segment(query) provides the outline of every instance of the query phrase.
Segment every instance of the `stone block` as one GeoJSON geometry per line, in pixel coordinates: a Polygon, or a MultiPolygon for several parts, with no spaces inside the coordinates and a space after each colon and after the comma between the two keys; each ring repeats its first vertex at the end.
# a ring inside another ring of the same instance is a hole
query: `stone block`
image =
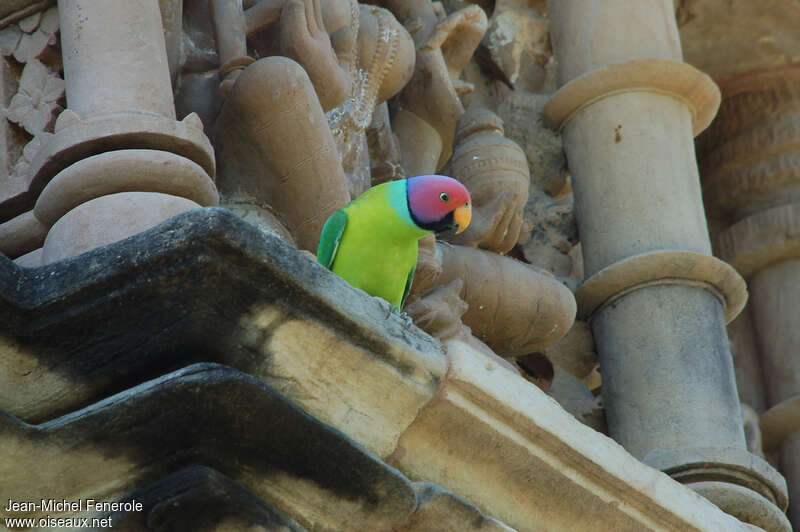
{"type": "MultiPolygon", "coordinates": [[[[416,508],[416,494],[407,479],[336,429],[319,422],[260,381],[231,368],[215,364],[197,364],[144,383],[78,411],[39,425],[29,425],[4,412],[0,418],[0,477],[4,478],[0,492],[4,500],[38,501],[43,497],[71,500],[77,497],[111,501],[141,485],[191,465],[206,464],[235,480],[308,528],[316,530],[389,530],[401,525],[416,508]]],[[[39,517],[48,513],[40,508],[32,511],[11,512],[11,517],[39,517]]]]}

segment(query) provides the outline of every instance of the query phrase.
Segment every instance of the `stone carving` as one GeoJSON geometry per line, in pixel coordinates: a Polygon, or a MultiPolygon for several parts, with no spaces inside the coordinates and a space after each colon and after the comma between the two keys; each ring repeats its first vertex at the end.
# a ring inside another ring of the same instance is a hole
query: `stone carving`
{"type": "Polygon", "coordinates": [[[370,185],[366,129],[371,123],[375,106],[392,96],[408,81],[414,59],[410,36],[385,9],[361,6],[354,1],[326,2],[324,10],[318,2],[288,2],[277,19],[263,16],[258,20],[279,23],[281,56],[266,57],[246,68],[236,81],[217,121],[216,145],[220,171],[220,187],[226,203],[248,203],[264,209],[271,207],[290,230],[301,249],[315,250],[321,228],[328,216],[370,185]],[[261,98],[264,91],[274,96],[271,100],[261,98]],[[333,38],[325,33],[333,29],[333,38]],[[321,127],[327,121],[329,128],[321,127]]]}
{"type": "Polygon", "coordinates": [[[495,3],[494,9],[482,47],[480,57],[489,61],[494,71],[500,74],[504,81],[514,88],[532,91],[552,90],[554,78],[554,62],[550,44],[549,25],[547,18],[544,14],[544,2],[525,0],[500,0],[495,3]]]}
{"type": "Polygon", "coordinates": [[[218,184],[224,204],[244,204],[272,210],[289,230],[300,249],[315,250],[321,229],[328,216],[350,200],[347,181],[338,158],[336,145],[309,77],[299,64],[286,57],[274,56],[261,59],[244,69],[235,82],[216,122],[215,144],[219,175],[218,184]]]}
{"type": "MultiPolygon", "coordinates": [[[[8,69],[6,75],[0,74],[0,80],[4,80],[6,89],[16,87],[16,93],[10,94],[0,89],[0,105],[7,105],[3,114],[10,124],[20,126],[18,130],[9,129],[4,133],[0,130],[0,150],[6,150],[0,157],[0,174],[6,178],[0,181],[0,206],[4,220],[10,216],[4,202],[18,203],[28,188],[27,170],[36,153],[48,140],[53,130],[54,118],[62,109],[64,90],[64,82],[57,72],[62,68],[57,35],[59,25],[57,8],[52,7],[44,11],[40,9],[20,18],[12,16],[11,21],[17,20],[0,29],[0,55],[11,64],[15,62],[22,64],[21,71],[8,69]],[[14,71],[18,72],[19,77],[14,84],[14,71]]],[[[7,129],[7,123],[2,123],[0,129],[7,129]]],[[[40,236],[30,241],[34,246],[40,236]]],[[[5,235],[12,231],[0,230],[5,235]]],[[[3,250],[9,253],[9,247],[3,250]]],[[[17,226],[15,232],[21,228],[17,226]]]]}
{"type": "Polygon", "coordinates": [[[26,63],[41,56],[48,46],[57,44],[57,34],[59,26],[57,9],[52,7],[44,12],[39,11],[28,16],[19,21],[16,25],[12,25],[0,30],[0,54],[5,55],[13,55],[14,59],[21,63],[26,63]]]}
{"type": "Polygon", "coordinates": [[[547,273],[521,261],[483,250],[437,242],[432,251],[422,252],[412,288],[412,296],[424,294],[438,284],[448,284],[457,278],[464,281],[460,296],[469,306],[462,319],[478,338],[503,357],[528,354],[554,342],[566,334],[574,319],[576,309],[574,298],[567,288],[547,273]]]}
{"type": "Polygon", "coordinates": [[[442,342],[454,340],[459,340],[470,345],[513,372],[519,373],[518,369],[512,364],[496,354],[483,342],[471,334],[471,329],[461,321],[461,317],[468,309],[468,305],[460,296],[463,290],[463,280],[456,279],[446,285],[440,285],[423,297],[415,300],[404,309],[412,318],[415,324],[442,342]]]}
{"type": "Polygon", "coordinates": [[[29,133],[34,136],[44,131],[53,120],[53,114],[61,110],[59,103],[64,94],[65,85],[63,79],[53,72],[36,59],[32,59],[24,67],[19,83],[19,90],[12,98],[6,115],[9,120],[21,126],[29,133]]]}
{"type": "Polygon", "coordinates": [[[523,209],[527,202],[530,185],[530,176],[525,155],[517,144],[503,136],[503,122],[496,114],[484,109],[475,109],[467,112],[460,118],[456,134],[456,145],[452,161],[451,173],[469,189],[473,200],[473,219],[467,230],[451,239],[454,243],[491,250],[502,254],[507,253],[519,240],[523,227],[523,209]]]}
{"type": "Polygon", "coordinates": [[[372,122],[367,130],[367,143],[369,151],[371,177],[373,185],[392,180],[408,178],[401,164],[400,150],[397,138],[392,129],[387,103],[385,102],[376,107],[372,122]]]}
{"type": "Polygon", "coordinates": [[[464,110],[459,97],[459,92],[464,93],[470,90],[469,86],[459,82],[458,78],[477,47],[486,30],[487,20],[484,11],[476,6],[469,6],[453,13],[439,22],[431,3],[426,1],[411,2],[407,5],[399,0],[386,0],[382,3],[390,8],[411,32],[417,47],[417,53],[414,76],[397,98],[395,117],[395,130],[399,139],[405,168],[409,175],[432,173],[441,168],[451,156],[456,124],[464,110]]]}
{"type": "MultiPolygon", "coordinates": [[[[349,31],[357,33],[357,38],[348,63],[352,80],[350,94],[344,102],[328,114],[328,120],[338,147],[344,171],[348,177],[350,194],[354,199],[371,185],[369,156],[365,131],[372,121],[376,105],[385,101],[401,89],[410,79],[414,62],[413,42],[407,32],[387,10],[372,6],[360,6],[349,31]]],[[[355,0],[351,0],[351,5],[356,5],[355,0]]]]}
{"type": "MultiPolygon", "coordinates": [[[[127,33],[112,43],[97,25],[82,26],[76,12],[95,8],[81,0],[66,0],[63,6],[28,16],[0,33],[0,43],[10,55],[36,41],[52,42],[60,17],[64,43],[77,51],[64,60],[66,83],[49,70],[40,50],[32,52],[7,117],[34,136],[16,166],[26,183],[24,193],[33,208],[0,226],[0,237],[11,235],[4,249],[18,256],[44,243],[46,250],[24,262],[33,265],[61,258],[122,237],[185,209],[217,203],[213,160],[218,164],[218,183],[222,203],[256,225],[305,250],[315,250],[320,229],[330,213],[375,183],[439,169],[452,156],[457,123],[464,112],[461,100],[473,87],[459,77],[485,34],[488,21],[482,8],[471,5],[445,12],[441,4],[423,0],[408,2],[385,0],[372,7],[353,0],[215,0],[183,5],[185,64],[176,64],[175,29],[180,13],[173,2],[160,5],[164,43],[158,42],[154,7],[142,0],[129,4],[112,19],[125,27],[140,25],[156,48],[147,70],[119,71],[120,55],[134,48],[127,33]],[[179,123],[167,78],[174,80],[184,71],[186,84],[178,83],[179,114],[189,114],[179,123]],[[65,86],[71,105],[48,132],[65,86]],[[194,108],[213,132],[214,150],[210,150],[194,108]],[[108,217],[123,212],[134,221],[114,225],[108,217]],[[110,90],[112,76],[125,87],[110,90]]],[[[560,284],[520,262],[494,255],[510,251],[525,233],[523,219],[530,181],[525,153],[503,135],[502,120],[487,110],[465,114],[450,171],[472,188],[477,216],[471,232],[456,242],[490,250],[486,252],[430,242],[417,278],[428,283],[425,293],[440,284],[448,286],[426,297],[427,304],[453,306],[428,323],[433,327],[444,316],[459,327],[459,335],[490,355],[493,351],[471,335],[460,316],[501,355],[523,355],[564,335],[574,316],[574,300],[560,284]],[[490,302],[475,289],[499,269],[542,297],[536,327],[528,328],[529,304],[513,303],[520,288],[506,279],[497,283],[500,295],[495,319],[482,319],[490,302]],[[473,150],[492,167],[491,175],[472,164],[473,150]],[[457,265],[463,260],[475,261],[475,271],[457,265]]]]}
{"type": "MultiPolygon", "coordinates": [[[[30,165],[36,155],[44,144],[48,143],[53,133],[41,132],[23,147],[21,156],[17,161],[11,173],[10,180],[10,184],[15,182],[24,180],[30,165]]],[[[25,184],[19,183],[18,187],[8,186],[9,193],[12,189],[21,190],[25,184]]]]}
{"type": "MultiPolygon", "coordinates": [[[[40,142],[41,148],[18,169],[25,170],[24,189],[16,198],[6,198],[10,208],[34,204],[33,208],[0,225],[0,233],[13,235],[3,242],[6,249],[39,254],[25,260],[28,265],[58,260],[139,232],[183,210],[217,203],[217,194],[213,184],[214,158],[197,115],[190,115],[180,122],[176,120],[159,5],[145,0],[122,2],[112,10],[105,10],[96,3],[82,0],[67,0],[51,11],[43,13],[36,31],[46,37],[60,27],[62,46],[70,52],[63,57],[68,107],[56,120],[52,135],[38,135],[29,151],[40,142]],[[123,28],[119,33],[107,32],[108,27],[123,28]]],[[[31,133],[50,120],[51,111],[63,87],[32,57],[23,71],[19,96],[12,103],[8,117],[19,122],[31,133]]],[[[32,30],[36,17],[19,21],[21,31],[32,30]]]]}

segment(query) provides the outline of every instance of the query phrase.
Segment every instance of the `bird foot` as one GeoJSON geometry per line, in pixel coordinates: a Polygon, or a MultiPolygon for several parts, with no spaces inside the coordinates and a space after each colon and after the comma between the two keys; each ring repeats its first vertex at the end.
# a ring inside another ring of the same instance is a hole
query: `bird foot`
{"type": "Polygon", "coordinates": [[[411,316],[405,312],[400,312],[400,316],[403,321],[405,328],[408,329],[414,324],[411,316]]]}

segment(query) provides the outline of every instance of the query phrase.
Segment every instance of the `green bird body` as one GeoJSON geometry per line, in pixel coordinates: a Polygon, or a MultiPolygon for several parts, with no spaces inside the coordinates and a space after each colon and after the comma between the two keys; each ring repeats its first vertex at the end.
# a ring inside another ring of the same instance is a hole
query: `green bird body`
{"type": "Polygon", "coordinates": [[[408,207],[406,181],[400,180],[377,185],[334,213],[327,221],[322,231],[318,252],[318,261],[354,286],[374,296],[381,297],[398,309],[402,308],[411,286],[418,256],[418,240],[433,232],[422,228],[414,223],[408,207]]]}

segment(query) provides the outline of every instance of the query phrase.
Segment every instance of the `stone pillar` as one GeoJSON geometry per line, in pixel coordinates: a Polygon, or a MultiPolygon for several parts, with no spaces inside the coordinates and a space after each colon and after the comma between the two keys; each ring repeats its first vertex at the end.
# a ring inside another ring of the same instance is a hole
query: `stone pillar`
{"type": "Polygon", "coordinates": [[[782,511],[787,505],[785,481],[768,463],[747,452],[725,324],[739,313],[747,298],[744,280],[727,264],[711,256],[692,137],[707,127],[719,106],[720,93],[709,77],[683,62],[671,0],[663,0],[595,2],[588,0],[561,0],[548,3],[553,44],[559,67],[559,89],[544,111],[551,126],[561,128],[573,183],[577,219],[582,243],[586,279],[577,294],[580,316],[591,321],[601,364],[604,399],[610,434],[637,458],[695,489],[731,514],[769,530],[790,530],[782,511]]]}
{"type": "Polygon", "coordinates": [[[745,74],[725,81],[722,86],[724,97],[716,123],[698,140],[698,145],[704,194],[710,217],[714,217],[721,228],[713,243],[717,255],[730,263],[748,280],[751,294],[751,310],[765,381],[768,410],[762,417],[765,450],[780,450],[780,462],[789,485],[791,518],[795,527],[800,527],[800,472],[797,458],[800,454],[800,318],[800,162],[800,68],[795,66],[745,74]]]}
{"type": "Polygon", "coordinates": [[[33,211],[36,219],[49,229],[41,253],[43,263],[68,257],[144,230],[181,211],[219,202],[212,178],[214,173],[213,151],[197,116],[193,114],[180,122],[176,121],[165,41],[158,0],[116,0],[101,2],[90,0],[59,0],[58,5],[68,108],[57,119],[55,133],[36,155],[29,170],[32,189],[41,191],[33,211]]]}

